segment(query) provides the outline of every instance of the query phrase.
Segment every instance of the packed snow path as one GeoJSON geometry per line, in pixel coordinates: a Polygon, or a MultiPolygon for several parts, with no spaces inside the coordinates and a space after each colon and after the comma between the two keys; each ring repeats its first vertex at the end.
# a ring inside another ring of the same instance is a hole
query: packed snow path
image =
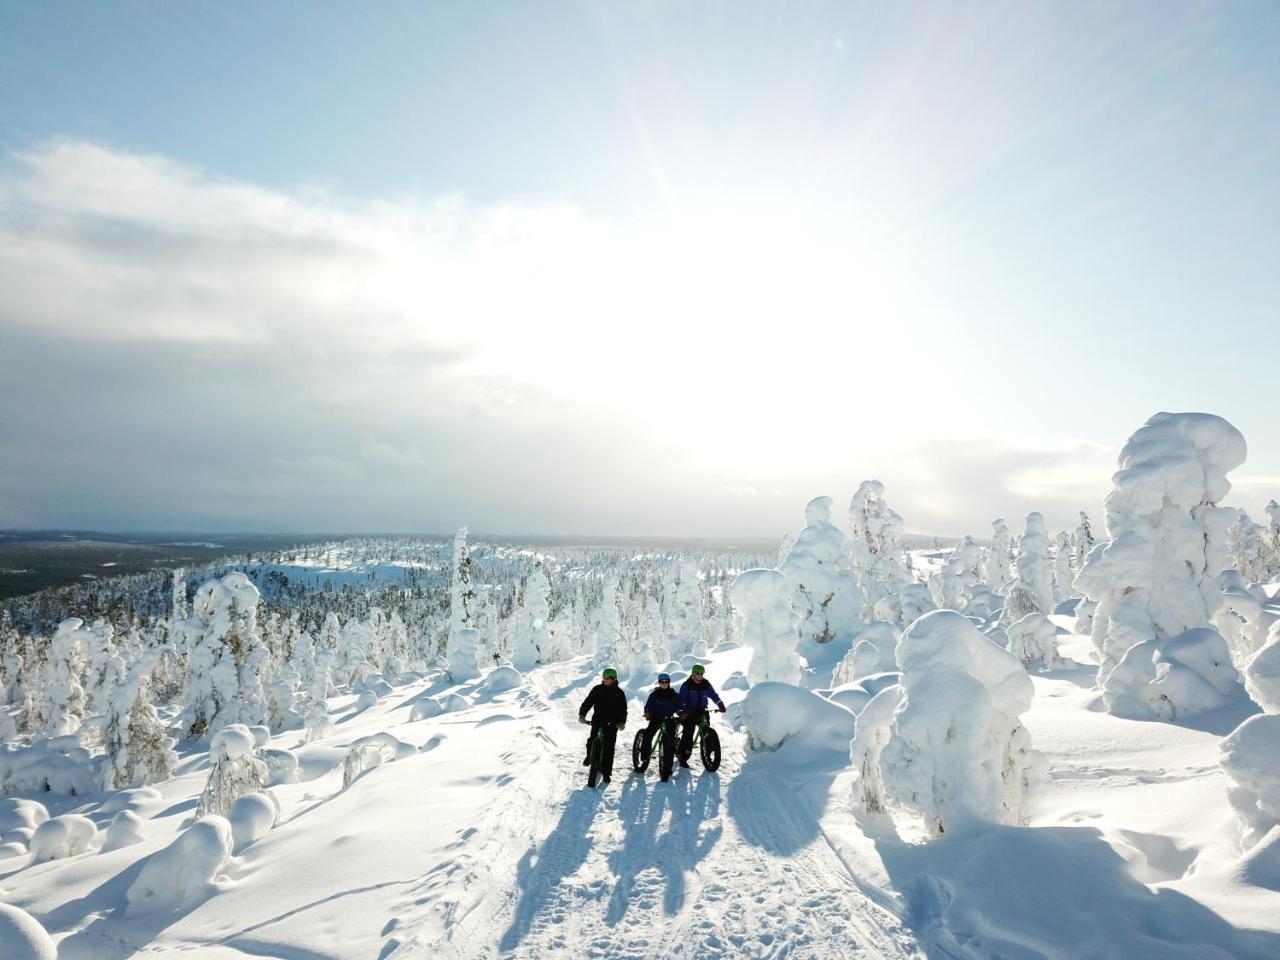
{"type": "MultiPolygon", "coordinates": [[[[512,776],[525,782],[503,803],[485,812],[480,830],[490,833],[480,857],[442,865],[405,899],[430,906],[413,931],[412,907],[407,902],[400,934],[382,959],[442,955],[466,957],[570,955],[609,958],[714,957],[914,957],[922,954],[900,922],[861,893],[814,823],[804,824],[788,800],[788,786],[744,773],[742,738],[720,723],[725,755],[719,774],[704,773],[697,760],[663,784],[652,769],[643,777],[630,770],[630,742],[642,718],[636,716],[620,734],[612,784],[591,791],[581,761],[586,729],[577,724],[575,712],[596,674],[580,662],[537,669],[525,678],[547,709],[547,719],[524,735],[541,741],[543,756],[512,776]],[[444,890],[462,890],[455,903],[444,890]]],[[[523,744],[514,743],[508,756],[526,755],[523,744]]]]}

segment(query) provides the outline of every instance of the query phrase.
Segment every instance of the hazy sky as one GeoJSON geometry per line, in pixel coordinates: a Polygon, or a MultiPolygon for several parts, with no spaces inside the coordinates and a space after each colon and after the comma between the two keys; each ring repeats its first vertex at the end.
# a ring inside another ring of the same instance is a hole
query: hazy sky
{"type": "Polygon", "coordinates": [[[1230,501],[1256,514],[1280,486],[1280,3],[1248,3],[240,3],[9,2],[0,6],[0,527],[60,526],[105,529],[476,531],[710,536],[777,535],[799,528],[807,499],[829,493],[841,511],[861,479],[881,478],[889,501],[917,532],[986,535],[992,518],[1041,509],[1055,528],[1100,505],[1122,440],[1157,410],[1201,410],[1226,416],[1251,443],[1230,501]]]}

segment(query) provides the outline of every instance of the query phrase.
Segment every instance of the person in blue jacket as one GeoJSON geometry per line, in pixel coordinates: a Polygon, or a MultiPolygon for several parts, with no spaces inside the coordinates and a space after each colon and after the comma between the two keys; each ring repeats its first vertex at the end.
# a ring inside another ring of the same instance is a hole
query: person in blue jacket
{"type": "Polygon", "coordinates": [[[705,676],[705,668],[700,664],[695,664],[691,669],[691,675],[680,687],[677,705],[677,715],[683,722],[679,753],[680,765],[688,768],[688,759],[691,753],[693,735],[702,717],[706,712],[708,700],[715,701],[720,713],[725,712],[725,705],[705,676]]]}
{"type": "Polygon", "coordinates": [[[647,755],[651,751],[654,736],[660,727],[665,727],[664,735],[669,738],[668,742],[674,744],[675,732],[674,716],[677,708],[678,696],[677,692],[671,688],[671,676],[665,672],[658,675],[658,686],[649,694],[644,707],[644,718],[649,723],[644,732],[644,750],[647,755]]]}

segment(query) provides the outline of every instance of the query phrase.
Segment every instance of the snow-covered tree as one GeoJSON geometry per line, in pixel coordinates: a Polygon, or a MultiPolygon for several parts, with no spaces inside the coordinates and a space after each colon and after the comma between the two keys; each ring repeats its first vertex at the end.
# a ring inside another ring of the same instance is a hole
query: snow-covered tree
{"type": "Polygon", "coordinates": [[[935,604],[941,608],[965,611],[974,589],[981,580],[982,549],[971,535],[964,535],[956,545],[950,557],[943,566],[930,580],[929,587],[935,604]]]}
{"type": "Polygon", "coordinates": [[[1093,617],[1092,638],[1101,658],[1098,677],[1105,694],[1110,675],[1131,647],[1150,640],[1174,638],[1193,628],[1208,627],[1221,599],[1217,576],[1227,565],[1227,531],[1235,519],[1234,511],[1216,506],[1231,488],[1226,474],[1245,461],[1246,443],[1240,432],[1220,417],[1199,413],[1158,413],[1130,437],[1122,449],[1106,506],[1109,541],[1094,548],[1076,578],[1075,588],[1099,604],[1093,617]]]}
{"type": "Polygon", "coordinates": [[[85,694],[79,681],[82,671],[82,643],[92,644],[97,638],[79,618],[71,617],[60,622],[49,645],[48,657],[42,673],[38,707],[44,735],[53,737],[70,734],[80,726],[84,716],[85,694]]]}
{"type": "Polygon", "coordinates": [[[518,671],[526,672],[540,663],[550,662],[550,610],[549,601],[550,585],[542,568],[538,567],[527,578],[524,589],[522,602],[515,612],[512,633],[511,662],[518,671]]]}
{"type": "Polygon", "coordinates": [[[603,587],[601,603],[596,619],[594,632],[597,664],[603,667],[614,664],[625,645],[618,599],[618,583],[613,577],[606,577],[603,587]]]}
{"type": "Polygon", "coordinates": [[[884,500],[884,486],[879,480],[863,481],[852,498],[849,509],[850,528],[849,547],[852,570],[863,593],[865,609],[870,612],[883,597],[895,595],[911,580],[909,559],[901,543],[903,520],[884,500]]]}
{"type": "Polygon", "coordinates": [[[479,631],[468,627],[460,630],[449,638],[447,653],[447,670],[453,682],[459,683],[478,678],[480,674],[477,661],[478,648],[481,638],[479,631]]]}
{"type": "Polygon", "coordinates": [[[982,570],[983,581],[998,595],[1005,596],[1012,579],[1013,552],[1011,532],[1005,520],[997,517],[992,523],[993,532],[990,545],[987,551],[982,570]]]}
{"type": "Polygon", "coordinates": [[[1237,519],[1228,532],[1229,561],[1232,568],[1240,573],[1247,583],[1264,583],[1270,578],[1272,562],[1271,532],[1265,527],[1252,521],[1247,512],[1241,509],[1237,511],[1237,519]]]}
{"type": "Polygon", "coordinates": [[[680,561],[678,568],[679,576],[678,581],[673,578],[664,594],[665,607],[664,611],[667,639],[666,646],[671,656],[678,657],[692,653],[696,646],[704,640],[703,628],[703,601],[697,566],[693,561],[686,558],[680,561]]]}
{"type": "Polygon", "coordinates": [[[769,680],[798,685],[801,679],[801,665],[795,649],[799,640],[798,619],[792,607],[793,586],[785,575],[774,569],[751,569],[738,575],[731,588],[732,603],[739,637],[753,652],[747,675],[752,684],[769,680]]]}
{"type": "Polygon", "coordinates": [[[258,630],[257,613],[260,593],[243,573],[235,572],[206,582],[195,593],[192,615],[187,623],[190,674],[186,690],[182,726],[188,737],[200,737],[229,723],[261,724],[266,718],[266,698],[261,675],[269,656],[258,630]]]}
{"type": "Polygon", "coordinates": [[[1033,612],[1048,614],[1053,612],[1052,561],[1048,531],[1042,515],[1036,511],[1027,515],[1025,531],[1018,541],[1014,564],[1016,576],[1009,589],[1002,621],[1006,624],[1012,623],[1033,612]]]}
{"type": "Polygon", "coordinates": [[[903,635],[896,650],[903,677],[900,685],[880,690],[860,714],[851,748],[854,767],[861,772],[860,800],[870,811],[881,810],[892,800],[921,816],[930,835],[954,834],[985,822],[1025,823],[1032,793],[1048,769],[1042,755],[1032,749],[1029,735],[1019,718],[1030,708],[1034,686],[1016,658],[986,639],[965,616],[949,610],[938,610],[919,618],[903,635]]]}
{"type": "Polygon", "coordinates": [[[810,501],[805,508],[806,525],[800,532],[780,570],[793,585],[792,607],[800,619],[801,644],[807,647],[837,641],[848,644],[861,625],[863,600],[857,583],[848,567],[848,550],[843,533],[830,521],[832,498],[821,496],[810,501]]]}
{"type": "Polygon", "coordinates": [[[1095,544],[1091,521],[1084,511],[1079,511],[1080,520],[1073,537],[1073,568],[1077,575],[1083,567],[1086,559],[1095,544]]]}
{"type": "Polygon", "coordinates": [[[151,701],[152,693],[151,675],[159,652],[154,650],[132,666],[122,681],[110,691],[105,703],[104,746],[108,761],[104,768],[103,789],[119,789],[143,786],[170,778],[174,773],[178,758],[173,749],[175,742],[160,719],[151,701]]]}
{"type": "Polygon", "coordinates": [[[458,530],[454,540],[452,560],[452,574],[450,604],[450,636],[455,635],[459,630],[470,627],[475,627],[476,609],[476,598],[472,583],[472,565],[468,545],[468,529],[464,526],[458,530]]]}
{"type": "Polygon", "coordinates": [[[1056,627],[1043,613],[1032,612],[1007,627],[1006,632],[1009,652],[1020,662],[1029,673],[1042,672],[1067,666],[1068,662],[1059,655],[1056,640],[1056,627]]]}
{"type": "Polygon", "coordinates": [[[268,777],[268,766],[255,752],[255,741],[252,732],[244,724],[232,723],[220,728],[210,739],[210,774],[197,805],[195,815],[197,819],[211,815],[225,816],[237,798],[247,794],[265,791],[268,777]]]}
{"type": "Polygon", "coordinates": [[[1072,566],[1072,547],[1070,535],[1063,530],[1057,534],[1054,540],[1053,567],[1053,598],[1055,605],[1071,598],[1072,583],[1074,578],[1074,572],[1072,566]]]}

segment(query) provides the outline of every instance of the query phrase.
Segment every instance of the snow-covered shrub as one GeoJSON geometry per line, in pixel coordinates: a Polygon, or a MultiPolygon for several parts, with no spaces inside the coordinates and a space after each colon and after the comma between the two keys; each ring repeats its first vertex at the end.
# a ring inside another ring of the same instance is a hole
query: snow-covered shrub
{"type": "Polygon", "coordinates": [[[520,672],[512,666],[504,665],[495,668],[489,673],[479,687],[479,691],[489,696],[494,696],[500,693],[519,688],[523,682],[523,678],[520,672]]]}
{"type": "Polygon", "coordinates": [[[868,624],[857,636],[853,647],[833,673],[830,683],[835,686],[872,674],[896,670],[896,647],[900,633],[893,624],[885,620],[875,620],[868,624]]]}
{"type": "Polygon", "coordinates": [[[297,756],[290,749],[263,749],[260,755],[268,770],[268,785],[272,786],[297,782],[299,778],[299,762],[297,756]]]}
{"type": "Polygon", "coordinates": [[[211,883],[225,865],[232,849],[232,829],[223,816],[211,815],[195,821],[168,846],[144,861],[141,869],[126,893],[127,906],[126,915],[131,917],[173,912],[191,904],[211,891],[211,883]]]}
{"type": "Polygon", "coordinates": [[[1246,445],[1241,433],[1220,417],[1198,413],[1158,413],[1130,437],[1122,449],[1106,505],[1109,542],[1094,547],[1076,577],[1075,588],[1097,603],[1090,634],[1101,656],[1098,678],[1105,691],[1111,673],[1132,645],[1154,639],[1169,639],[1196,627],[1207,627],[1221,600],[1216,577],[1226,567],[1227,531],[1235,518],[1234,511],[1215,506],[1231,488],[1226,474],[1245,461],[1246,445]]]}
{"type": "Polygon", "coordinates": [[[848,641],[861,625],[863,600],[859,587],[848,566],[848,551],[843,533],[830,521],[833,500],[828,496],[820,496],[810,501],[805,508],[805,526],[800,532],[780,570],[793,585],[792,607],[800,620],[799,627],[802,649],[839,640],[848,641]]]}
{"type": "Polygon", "coordinates": [[[40,923],[28,913],[13,905],[0,903],[0,955],[8,960],[57,960],[57,949],[52,939],[40,923]]]}
{"type": "Polygon", "coordinates": [[[12,743],[0,745],[0,792],[9,794],[49,792],[59,794],[81,795],[94,791],[99,782],[96,766],[88,751],[72,742],[75,738],[69,737],[38,741],[27,748],[12,743]]]}
{"type": "Polygon", "coordinates": [[[908,583],[896,593],[882,598],[875,606],[874,615],[877,619],[886,620],[904,629],[921,616],[935,609],[929,588],[925,583],[908,583]]]}
{"type": "Polygon", "coordinates": [[[39,825],[32,837],[30,847],[34,862],[39,862],[70,857],[86,851],[96,838],[97,829],[93,821],[81,815],[69,814],[52,818],[39,825]]]}
{"type": "Polygon", "coordinates": [[[122,810],[113,817],[108,826],[102,852],[109,852],[141,842],[146,839],[145,821],[131,810],[122,810]]]}
{"type": "Polygon", "coordinates": [[[982,560],[981,549],[972,536],[966,535],[959,540],[950,557],[943,566],[930,580],[929,587],[935,604],[940,608],[962,611],[967,607],[972,590],[981,580],[980,568],[982,560]]]}
{"type": "Polygon", "coordinates": [[[1269,579],[1272,571],[1270,533],[1267,527],[1254,522],[1245,510],[1236,510],[1237,518],[1228,531],[1228,554],[1231,567],[1241,575],[1246,582],[1259,583],[1269,579]]]}
{"type": "Polygon", "coordinates": [[[277,803],[271,795],[266,793],[250,793],[239,797],[232,805],[227,815],[227,819],[231,827],[233,840],[233,852],[238,854],[269,832],[276,822],[279,812],[277,803]]]}
{"type": "Polygon", "coordinates": [[[41,696],[38,704],[45,736],[55,737],[73,733],[80,725],[84,716],[85,694],[78,680],[82,669],[82,642],[98,639],[95,634],[83,627],[83,621],[72,616],[59,624],[49,644],[48,657],[41,675],[41,696]]]}
{"type": "Polygon", "coordinates": [[[266,705],[262,677],[269,655],[258,628],[257,613],[260,593],[244,574],[235,571],[222,578],[208,581],[196,591],[191,618],[186,622],[190,674],[184,697],[186,706],[181,723],[188,737],[201,737],[228,723],[258,724],[266,718],[266,705]]]}
{"type": "Polygon", "coordinates": [[[745,571],[736,578],[730,590],[738,634],[754,652],[748,669],[748,678],[752,685],[769,680],[798,684],[801,674],[800,664],[796,652],[798,639],[797,618],[791,605],[792,585],[785,575],[776,570],[760,568],[745,571]]]}
{"type": "Polygon", "coordinates": [[[1041,672],[1066,666],[1067,662],[1058,654],[1056,638],[1056,627],[1043,613],[1034,612],[1007,626],[1006,631],[1009,652],[1020,661],[1028,672],[1041,672]]]}
{"type": "Polygon", "coordinates": [[[1038,612],[1045,614],[1053,612],[1053,584],[1052,561],[1048,531],[1042,515],[1036,511],[1027,515],[1025,531],[1018,541],[1014,564],[1016,576],[1009,588],[1002,621],[1007,624],[1020,620],[1029,613],[1038,612]]]}
{"type": "Polygon", "coordinates": [[[894,596],[911,581],[909,558],[901,543],[903,519],[885,503],[883,484],[875,479],[861,483],[851,500],[849,511],[850,530],[849,547],[852,570],[863,593],[864,607],[869,610],[886,597],[894,596]]]}
{"type": "Polygon", "coordinates": [[[418,752],[416,747],[385,732],[381,732],[353,741],[344,759],[344,771],[343,788],[347,787],[369,769],[379,765],[412,756],[418,752]]]}
{"type": "Polygon", "coordinates": [[[1232,782],[1228,792],[1228,798],[1243,827],[1243,842],[1246,847],[1252,846],[1280,822],[1280,714],[1268,713],[1250,717],[1222,741],[1220,760],[1222,768],[1232,782]]]}
{"type": "Polygon", "coordinates": [[[1131,646],[1111,673],[1104,688],[1104,701],[1114,714],[1129,717],[1149,716],[1162,720],[1178,719],[1217,709],[1243,696],[1240,677],[1232,662],[1226,642],[1216,631],[1206,628],[1194,628],[1171,638],[1151,639],[1131,646]]]}
{"type": "Polygon", "coordinates": [[[1269,598],[1260,586],[1249,587],[1238,570],[1223,570],[1218,579],[1221,592],[1221,604],[1212,617],[1213,624],[1227,642],[1234,662],[1241,668],[1266,641],[1268,629],[1275,618],[1264,609],[1269,598]]]}
{"type": "Polygon", "coordinates": [[[892,737],[895,717],[905,692],[900,683],[894,683],[873,694],[856,715],[854,735],[850,744],[850,757],[857,774],[856,800],[865,812],[871,814],[883,814],[888,812],[888,798],[881,770],[881,754],[892,737]]]}
{"type": "Polygon", "coordinates": [[[334,732],[335,726],[328,714],[326,703],[324,699],[313,699],[308,707],[305,719],[305,742],[312,742],[326,738],[334,732]]]}
{"type": "Polygon", "coordinates": [[[209,778],[199,799],[195,815],[197,819],[212,815],[224,816],[234,801],[244,794],[263,791],[267,783],[268,771],[266,763],[255,755],[256,740],[250,729],[242,724],[231,724],[221,728],[211,739],[209,753],[211,764],[209,778]]]}
{"type": "MultiPolygon", "coordinates": [[[[879,806],[885,796],[920,814],[931,835],[960,831],[980,822],[1025,823],[1031,790],[1044,775],[1045,761],[1032,747],[1019,717],[1030,708],[1034,688],[1024,669],[1009,653],[987,640],[964,615],[944,610],[925,615],[908,628],[898,643],[897,656],[902,668],[902,697],[894,708],[888,739],[879,749],[880,736],[871,730],[854,740],[863,751],[853,757],[855,765],[864,772],[879,747],[878,776],[882,785],[863,786],[863,795],[879,806]]],[[[871,701],[862,713],[866,714],[880,697],[891,699],[887,689],[871,701]]],[[[868,721],[873,725],[881,715],[882,703],[868,721]]]]}
{"type": "Polygon", "coordinates": [[[1249,694],[1267,713],[1280,714],[1280,620],[1270,628],[1267,641],[1248,661],[1245,670],[1245,685],[1249,694]]]}
{"type": "Polygon", "coordinates": [[[480,674],[477,662],[477,651],[481,638],[480,632],[473,628],[464,628],[450,636],[446,653],[447,659],[447,670],[453,682],[459,683],[478,678],[480,674]]]}
{"type": "Polygon", "coordinates": [[[411,710],[410,720],[414,721],[436,717],[445,712],[444,708],[438,700],[430,696],[424,694],[414,700],[411,710]]]}
{"type": "Polygon", "coordinates": [[[786,757],[796,763],[829,760],[834,754],[842,760],[847,753],[854,726],[854,714],[844,707],[807,690],[789,684],[774,682],[762,682],[752,686],[742,704],[742,722],[747,734],[748,749],[757,752],[772,752],[782,750],[786,757]]]}

